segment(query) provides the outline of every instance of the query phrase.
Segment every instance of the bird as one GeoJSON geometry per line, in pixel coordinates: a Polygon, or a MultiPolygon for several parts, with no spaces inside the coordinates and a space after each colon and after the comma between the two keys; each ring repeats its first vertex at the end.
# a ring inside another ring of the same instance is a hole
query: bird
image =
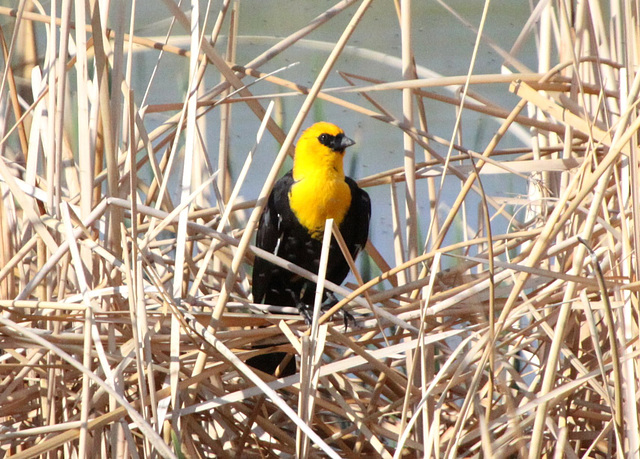
{"type": "MultiPolygon", "coordinates": [[[[371,214],[371,203],[369,195],[351,178],[345,175],[343,162],[346,149],[355,144],[337,125],[327,122],[317,122],[303,132],[296,145],[292,169],[275,183],[259,221],[256,239],[256,246],[311,272],[318,273],[326,220],[332,218],[339,229],[353,260],[363,250],[368,239],[371,214]]],[[[315,283],[259,257],[255,257],[252,279],[252,294],[255,303],[296,307],[307,323],[311,323],[316,287],[315,283]]],[[[349,272],[349,266],[336,240],[332,236],[326,272],[326,279],[336,284],[341,284],[349,272]]],[[[325,309],[337,300],[331,292],[324,292],[323,303],[325,309]]],[[[274,362],[279,360],[271,356],[274,362]]]]}

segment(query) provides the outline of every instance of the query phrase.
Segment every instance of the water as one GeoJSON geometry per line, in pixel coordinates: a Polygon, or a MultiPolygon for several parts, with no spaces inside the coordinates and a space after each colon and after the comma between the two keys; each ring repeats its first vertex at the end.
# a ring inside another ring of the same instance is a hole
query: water
{"type": "MultiPolygon", "coordinates": [[[[378,1],[373,3],[355,32],[325,87],[341,87],[347,84],[338,72],[342,71],[388,81],[401,80],[399,60],[401,53],[400,30],[393,2],[378,1]]],[[[414,1],[412,6],[413,46],[416,61],[420,68],[446,76],[467,75],[477,32],[464,25],[436,1],[414,1]]],[[[326,102],[318,101],[304,126],[321,119],[339,124],[358,144],[348,150],[346,169],[356,179],[403,165],[403,135],[397,128],[326,102]]],[[[334,1],[303,2],[291,0],[242,0],[239,4],[239,13],[237,63],[245,63],[273,45],[277,40],[297,30],[333,5],[334,1]]],[[[299,64],[282,72],[278,76],[310,87],[334,44],[356,10],[357,3],[259,70],[269,73],[292,63],[299,64]]],[[[509,50],[529,17],[528,3],[509,0],[493,0],[487,18],[484,34],[505,50],[509,50]]],[[[184,98],[188,75],[188,59],[166,54],[159,67],[148,102],[152,104],[181,102],[184,98]]],[[[371,239],[390,264],[394,265],[390,187],[386,185],[367,189],[374,203],[371,239]]],[[[260,121],[243,103],[233,104],[231,149],[232,155],[231,171],[236,177],[253,143],[260,121]]],[[[161,40],[169,25],[170,12],[156,2],[141,1],[136,16],[136,34],[161,40]]],[[[260,148],[241,194],[243,199],[250,200],[256,197],[279,148],[276,142],[267,135],[260,148]]],[[[462,118],[463,145],[481,153],[499,125],[495,120],[467,111],[462,118]]],[[[425,99],[429,131],[440,138],[451,139],[455,118],[455,107],[425,99]]],[[[141,102],[159,51],[138,49],[135,54],[132,83],[137,103],[141,102]]],[[[507,175],[483,177],[487,192],[494,196],[509,196],[526,193],[526,181],[507,175]]],[[[481,44],[474,70],[475,74],[500,73],[503,60],[488,44],[481,44]]],[[[219,125],[219,109],[214,109],[206,117],[206,148],[211,164],[217,164],[219,125]]],[[[457,0],[445,2],[476,28],[479,23],[485,2],[457,0]]],[[[518,100],[502,85],[473,86],[473,90],[509,109],[518,100]]],[[[278,120],[286,131],[304,100],[303,96],[279,97],[278,120]]],[[[401,91],[376,92],[374,98],[398,119],[402,115],[401,91]]],[[[419,225],[423,241],[429,226],[428,197],[425,180],[418,183],[419,225]]],[[[443,218],[461,185],[457,178],[446,178],[438,210],[443,218]]],[[[467,200],[467,224],[473,233],[478,226],[479,200],[473,193],[467,200]]],[[[287,92],[265,81],[250,87],[256,96],[287,92]]],[[[533,39],[529,39],[519,56],[529,56],[523,63],[535,70],[535,52],[533,39]]],[[[174,112],[147,115],[145,122],[149,132],[174,112]]],[[[188,38],[180,25],[175,25],[173,42],[188,49],[188,38]]],[[[375,110],[362,96],[351,93],[340,95],[343,99],[375,110]]],[[[210,65],[205,82],[207,88],[215,86],[220,80],[217,70],[210,65]]],[[[509,133],[498,148],[522,146],[522,140],[509,133]]],[[[445,244],[460,240],[462,230],[460,221],[448,234],[445,244]]],[[[495,222],[494,234],[507,231],[507,221],[499,217],[495,222]]],[[[221,55],[227,44],[223,35],[216,46],[221,55]]],[[[441,156],[448,152],[445,146],[431,143],[441,156]]],[[[205,30],[209,31],[218,11],[214,11],[205,30]]],[[[424,158],[424,153],[417,147],[416,155],[418,162],[424,158]]],[[[180,162],[171,176],[180,177],[180,162]]],[[[451,95],[451,90],[441,88],[434,91],[451,95]]],[[[403,203],[402,186],[398,186],[399,200],[403,203]]]]}

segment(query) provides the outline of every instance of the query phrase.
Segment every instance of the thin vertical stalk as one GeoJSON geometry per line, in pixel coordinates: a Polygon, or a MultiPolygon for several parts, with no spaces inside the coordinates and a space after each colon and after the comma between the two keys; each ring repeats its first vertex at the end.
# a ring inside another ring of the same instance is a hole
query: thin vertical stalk
{"type": "MultiPolygon", "coordinates": [[[[403,136],[405,187],[405,219],[407,235],[407,259],[414,259],[418,254],[418,229],[416,192],[415,157],[415,144],[412,136],[405,132],[403,136]]],[[[402,58],[402,73],[403,79],[412,79],[415,74],[412,45],[411,26],[411,0],[401,0],[400,7],[402,58]]],[[[409,88],[402,89],[403,121],[404,126],[414,126],[414,114],[413,91],[409,88]]],[[[417,278],[417,267],[413,265],[408,274],[408,278],[412,280],[417,278]]]]}
{"type": "Polygon", "coordinates": [[[49,159],[51,164],[53,164],[53,172],[50,188],[52,195],[52,206],[48,211],[55,216],[59,216],[59,208],[61,200],[62,190],[63,148],[63,142],[65,134],[64,120],[67,80],[66,57],[68,54],[68,49],[70,29],[71,0],[63,0],[61,10],[60,40],[58,54],[55,65],[56,65],[55,79],[57,84],[54,83],[55,91],[55,107],[54,130],[55,140],[54,149],[52,155],[49,159]]]}
{"type": "MultiPolygon", "coordinates": [[[[88,88],[89,84],[88,69],[87,40],[85,24],[86,18],[86,7],[85,2],[75,2],[74,6],[75,16],[75,39],[77,51],[75,65],[77,110],[78,152],[79,177],[80,185],[80,214],[83,219],[89,215],[93,206],[94,156],[92,148],[96,143],[91,142],[90,135],[89,93],[88,88]]],[[[82,256],[85,266],[91,268],[93,278],[93,263],[91,259],[91,252],[82,247],[82,256]]]]}
{"type": "MultiPolygon", "coordinates": [[[[200,57],[199,51],[201,39],[200,35],[199,0],[193,0],[191,4],[191,31],[189,77],[189,87],[187,98],[186,134],[182,176],[180,203],[186,202],[191,191],[193,170],[192,166],[197,146],[196,137],[196,119],[198,96],[196,84],[196,74],[200,57]]],[[[173,284],[173,298],[179,305],[183,296],[185,261],[190,255],[185,252],[187,235],[188,205],[180,213],[178,222],[176,256],[173,284]]],[[[171,315],[171,352],[170,375],[171,397],[172,405],[176,411],[180,404],[178,389],[180,366],[180,338],[181,324],[176,314],[171,315]]],[[[173,417],[174,434],[179,435],[179,418],[173,417]]]]}
{"type": "MultiPolygon", "coordinates": [[[[115,197],[119,196],[118,188],[119,180],[117,153],[115,142],[111,109],[109,87],[109,74],[107,52],[104,36],[101,15],[108,12],[101,13],[99,0],[91,0],[91,23],[93,34],[96,70],[99,90],[99,115],[101,119],[102,144],[107,170],[107,192],[109,196],[115,197]]],[[[124,218],[121,209],[114,207],[109,210],[109,223],[107,237],[109,247],[118,258],[121,254],[120,223],[124,218]]],[[[96,167],[102,166],[96,160],[96,167]]]]}
{"type": "MultiPolygon", "coordinates": [[[[302,342],[301,366],[300,375],[302,384],[299,399],[298,415],[308,425],[312,425],[319,374],[319,369],[327,333],[327,324],[320,325],[321,304],[323,296],[332,235],[333,219],[327,219],[325,223],[316,288],[311,329],[308,337],[303,337],[302,342]]],[[[305,459],[310,456],[310,439],[304,431],[298,427],[296,437],[296,449],[297,457],[305,459]]]]}
{"type": "MultiPolygon", "coordinates": [[[[218,152],[218,169],[220,174],[218,182],[222,198],[225,202],[228,200],[231,189],[231,182],[229,150],[230,144],[230,130],[232,110],[233,104],[223,104],[220,108],[220,138],[218,152]]],[[[238,12],[237,2],[234,2],[230,15],[228,40],[226,54],[226,61],[231,62],[236,62],[236,38],[237,34],[238,12]]],[[[230,90],[226,90],[220,97],[229,96],[230,90]]]]}

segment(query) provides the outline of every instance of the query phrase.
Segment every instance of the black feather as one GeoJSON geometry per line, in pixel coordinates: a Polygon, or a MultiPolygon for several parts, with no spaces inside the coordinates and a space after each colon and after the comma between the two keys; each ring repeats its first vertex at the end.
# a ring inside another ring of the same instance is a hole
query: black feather
{"type": "MultiPolygon", "coordinates": [[[[260,220],[256,243],[258,247],[268,251],[277,255],[313,273],[318,272],[322,244],[321,240],[312,238],[308,230],[299,223],[289,204],[289,191],[294,182],[290,171],[276,183],[260,220]]],[[[296,275],[257,256],[254,265],[252,291],[255,303],[300,307],[312,305],[314,300],[316,287],[315,283],[296,275]]],[[[340,231],[352,257],[355,259],[366,243],[368,236],[371,207],[369,196],[351,178],[345,177],[352,194],[351,204],[340,226],[340,231]]],[[[349,271],[349,267],[336,241],[332,237],[327,268],[327,279],[336,284],[342,283],[349,271]]]]}

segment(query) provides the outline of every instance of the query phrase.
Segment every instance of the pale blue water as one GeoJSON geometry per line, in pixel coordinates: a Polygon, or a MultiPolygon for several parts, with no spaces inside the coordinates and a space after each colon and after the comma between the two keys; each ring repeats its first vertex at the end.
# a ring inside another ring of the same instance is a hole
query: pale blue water
{"type": "MultiPolygon", "coordinates": [[[[343,71],[389,81],[402,79],[399,64],[401,52],[400,31],[393,2],[376,0],[358,27],[325,87],[340,87],[347,84],[337,73],[343,71]]],[[[460,22],[435,1],[412,1],[413,46],[417,65],[444,76],[467,75],[476,34],[460,22]]],[[[317,102],[305,125],[324,118],[339,125],[358,143],[347,151],[346,168],[355,179],[403,165],[403,135],[397,128],[325,102],[317,102]]],[[[237,63],[249,61],[283,37],[297,30],[335,3],[330,1],[261,0],[241,0],[239,12],[237,63]]],[[[264,66],[260,70],[269,72],[295,62],[299,64],[277,75],[305,86],[311,85],[334,43],[357,8],[358,3],[264,66]]],[[[493,0],[485,29],[485,35],[504,49],[509,51],[529,17],[528,1],[493,0]]],[[[165,54],[147,101],[153,104],[183,101],[187,82],[188,59],[165,54]]],[[[253,142],[260,122],[243,103],[233,104],[231,150],[233,175],[237,175],[253,142]]],[[[392,266],[393,260],[390,196],[389,186],[368,188],[374,204],[371,239],[392,266]]],[[[171,15],[160,2],[140,1],[136,18],[136,34],[160,39],[166,33],[171,15]]],[[[261,145],[241,195],[248,200],[256,197],[278,150],[278,144],[267,136],[261,145]]],[[[499,125],[496,121],[468,111],[462,118],[463,146],[481,152],[499,125]]],[[[430,100],[424,100],[430,133],[445,139],[451,139],[455,113],[454,107],[430,100]]],[[[158,55],[155,49],[135,53],[132,84],[139,104],[158,55]]],[[[507,175],[483,177],[486,192],[494,196],[509,196],[526,193],[526,181],[507,175]]],[[[482,44],[474,70],[475,74],[500,73],[503,59],[486,44],[482,44]]],[[[219,110],[214,109],[206,117],[206,138],[208,154],[212,164],[217,164],[219,125],[219,110]]],[[[476,86],[473,89],[510,110],[518,100],[508,92],[508,84],[476,86]]],[[[458,0],[445,2],[475,26],[479,24],[484,2],[458,0]]],[[[418,183],[418,203],[421,238],[425,237],[429,224],[428,197],[425,180],[418,183]]],[[[303,96],[281,97],[281,121],[286,131],[303,101],[303,96]]],[[[376,92],[374,98],[395,116],[401,118],[401,91],[376,92]]],[[[444,217],[460,186],[459,179],[448,177],[445,182],[440,204],[440,215],[444,217]]],[[[468,199],[468,225],[474,232],[477,227],[479,198],[473,193],[468,199]]],[[[519,55],[532,70],[536,68],[534,38],[529,38],[519,55]]],[[[253,94],[272,94],[286,91],[269,83],[262,82],[250,87],[253,94]]],[[[168,114],[150,114],[144,120],[149,131],[159,125],[168,114]]],[[[352,93],[339,95],[344,99],[375,110],[362,96],[352,93]]],[[[218,71],[211,65],[206,74],[206,87],[210,88],[219,82],[218,71]]],[[[524,145],[515,135],[507,135],[498,148],[506,148],[524,145]]],[[[450,231],[445,244],[460,240],[460,225],[450,231]]],[[[507,231],[506,219],[496,218],[494,234],[507,231]]],[[[216,47],[222,55],[226,47],[226,37],[222,36],[216,47]]],[[[432,147],[442,155],[446,155],[446,147],[432,142],[432,147]]],[[[173,32],[182,35],[186,32],[177,24],[173,32]]],[[[181,174],[179,162],[172,175],[178,178],[181,174]]],[[[218,12],[214,11],[207,27],[208,32],[218,12]]],[[[417,161],[423,160],[423,152],[417,147],[417,161]]],[[[399,203],[405,198],[399,185],[399,203]]],[[[445,89],[435,89],[438,93],[453,94],[445,89]]],[[[186,49],[189,38],[178,43],[186,49]]]]}
{"type": "MultiPolygon", "coordinates": [[[[325,87],[341,87],[347,84],[337,73],[343,71],[389,81],[402,79],[399,61],[401,54],[400,32],[393,2],[375,2],[358,27],[325,87]]],[[[413,5],[413,46],[417,65],[444,76],[467,75],[477,33],[463,25],[435,1],[415,1],[413,5]]],[[[322,101],[316,104],[305,126],[321,118],[338,124],[358,143],[347,151],[346,168],[356,179],[403,165],[403,138],[400,129],[322,101]]],[[[298,29],[332,5],[331,1],[307,2],[275,0],[244,0],[240,2],[237,63],[247,62],[274,44],[276,40],[298,29]]],[[[266,73],[296,62],[300,64],[277,75],[305,86],[311,85],[333,45],[355,11],[352,7],[261,68],[266,73]]],[[[485,28],[485,35],[507,51],[511,48],[529,16],[528,2],[497,0],[492,2],[485,28]]],[[[371,239],[390,263],[394,264],[392,244],[391,211],[389,186],[368,188],[374,204],[371,239]]],[[[252,145],[260,121],[242,104],[233,104],[232,169],[236,175],[252,145]]],[[[155,103],[180,100],[186,85],[187,61],[170,55],[162,69],[167,74],[159,79],[150,102],[155,103]]],[[[467,111],[462,119],[463,145],[476,151],[482,151],[499,125],[495,120],[467,111]]],[[[278,150],[277,143],[268,137],[260,147],[242,194],[247,199],[255,198],[278,150]]],[[[451,138],[456,113],[452,106],[425,99],[429,131],[445,139],[451,138]]],[[[505,175],[485,177],[483,183],[488,193],[496,197],[527,193],[524,180],[505,175]]],[[[500,73],[503,59],[486,44],[482,43],[474,69],[475,74],[500,73]]],[[[508,84],[473,86],[473,90],[507,108],[513,107],[518,100],[508,92],[508,84]]],[[[446,2],[475,27],[479,24],[484,3],[461,1],[446,2]]],[[[219,111],[213,110],[207,117],[207,139],[210,158],[216,165],[219,128],[219,111]]],[[[421,238],[425,238],[429,223],[427,183],[423,180],[418,183],[418,203],[421,238]]],[[[395,116],[401,118],[401,91],[375,92],[374,98],[395,116]]],[[[281,97],[282,124],[287,128],[303,102],[303,96],[281,97]]],[[[440,204],[440,215],[444,217],[460,186],[459,179],[449,177],[445,181],[440,204]]],[[[472,232],[478,227],[479,198],[472,193],[467,200],[467,223],[472,232]]],[[[527,57],[524,64],[536,70],[534,41],[529,40],[519,55],[527,57]]],[[[272,94],[286,91],[264,81],[251,87],[253,94],[272,94]]],[[[344,99],[371,109],[376,109],[358,94],[341,94],[344,99]]],[[[523,142],[508,134],[498,148],[521,146],[523,142]]],[[[457,241],[462,236],[459,222],[449,233],[445,243],[457,241]]],[[[213,87],[219,80],[216,70],[211,68],[207,76],[207,87],[213,87]]],[[[499,218],[495,221],[494,234],[507,231],[506,220],[499,218]]],[[[148,72],[154,64],[155,52],[146,52],[144,66],[148,72]]],[[[446,147],[432,142],[432,146],[442,155],[446,154],[446,147]]],[[[166,29],[166,22],[162,20],[153,34],[159,34],[166,29]]],[[[222,36],[218,48],[222,53],[226,46],[226,38],[222,36]]],[[[416,152],[418,162],[425,157],[419,147],[416,152]]],[[[404,198],[402,186],[398,186],[400,203],[404,198]]],[[[452,95],[451,91],[436,89],[440,93],[452,95]]]]}

